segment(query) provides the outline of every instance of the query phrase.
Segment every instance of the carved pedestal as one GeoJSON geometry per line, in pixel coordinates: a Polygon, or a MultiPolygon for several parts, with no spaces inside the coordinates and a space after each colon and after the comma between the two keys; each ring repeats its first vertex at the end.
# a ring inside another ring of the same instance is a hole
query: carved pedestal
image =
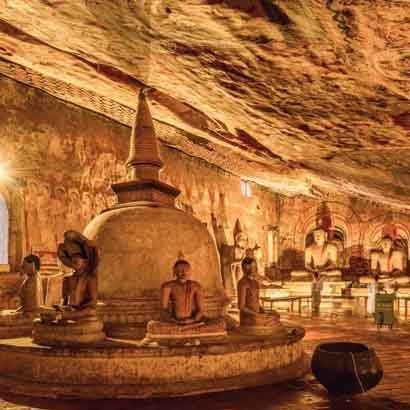
{"type": "Polygon", "coordinates": [[[50,324],[43,324],[39,318],[34,321],[33,332],[33,342],[40,345],[51,346],[68,346],[94,343],[103,341],[105,338],[105,334],[103,331],[103,322],[96,318],[91,318],[75,322],[71,321],[63,322],[54,322],[50,324]]]}

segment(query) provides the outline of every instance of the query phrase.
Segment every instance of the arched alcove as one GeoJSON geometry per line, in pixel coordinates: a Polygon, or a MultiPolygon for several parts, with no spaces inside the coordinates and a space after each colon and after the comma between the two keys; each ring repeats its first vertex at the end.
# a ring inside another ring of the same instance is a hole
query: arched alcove
{"type": "MultiPolygon", "coordinates": [[[[395,234],[393,238],[393,247],[403,249],[410,258],[410,220],[406,215],[402,216],[398,215],[388,223],[395,227],[395,234]]],[[[380,244],[383,237],[386,224],[385,218],[384,216],[380,216],[373,219],[369,224],[364,236],[364,240],[366,255],[368,258],[371,250],[380,248],[380,244]]]]}
{"type": "Polygon", "coordinates": [[[9,244],[9,214],[7,204],[4,197],[0,192],[0,265],[7,265],[9,262],[8,248],[9,244]]]}
{"type": "MultiPolygon", "coordinates": [[[[347,268],[352,264],[350,260],[361,256],[361,221],[359,217],[351,207],[346,204],[334,201],[325,202],[326,214],[325,213],[327,227],[328,239],[337,245],[339,249],[339,259],[343,267],[347,268]]],[[[294,245],[283,251],[288,257],[294,259],[293,263],[289,263],[294,269],[304,267],[304,260],[303,260],[305,248],[313,242],[313,232],[317,227],[321,225],[318,221],[318,212],[324,204],[318,204],[303,210],[296,222],[291,239],[294,245]]]]}
{"type": "MultiPolygon", "coordinates": [[[[346,205],[338,202],[327,202],[326,204],[330,213],[330,239],[339,240],[343,240],[345,248],[348,249],[361,244],[361,223],[360,219],[353,209],[346,205]]],[[[317,205],[304,210],[296,223],[293,234],[293,246],[295,249],[304,250],[308,244],[306,243],[309,239],[309,235],[318,226],[317,219],[317,205]]]]}

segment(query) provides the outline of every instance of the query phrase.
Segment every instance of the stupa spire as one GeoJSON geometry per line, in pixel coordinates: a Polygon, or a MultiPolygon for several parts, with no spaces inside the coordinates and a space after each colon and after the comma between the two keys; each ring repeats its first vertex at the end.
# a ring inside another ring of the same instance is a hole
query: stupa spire
{"type": "Polygon", "coordinates": [[[146,87],[140,90],[138,98],[138,105],[130,139],[130,147],[129,156],[126,163],[130,179],[133,180],[158,180],[160,170],[164,166],[159,154],[159,146],[157,140],[150,110],[146,95],[150,88],[146,87]]]}
{"type": "Polygon", "coordinates": [[[175,198],[181,193],[178,189],[159,180],[159,173],[164,165],[159,154],[159,146],[154,127],[146,95],[149,88],[143,88],[140,92],[138,98],[138,106],[136,111],[135,120],[131,133],[130,142],[129,156],[126,162],[129,180],[124,182],[116,183],[111,186],[117,196],[118,204],[114,207],[118,207],[135,202],[148,202],[170,206],[175,206],[175,198]]]}

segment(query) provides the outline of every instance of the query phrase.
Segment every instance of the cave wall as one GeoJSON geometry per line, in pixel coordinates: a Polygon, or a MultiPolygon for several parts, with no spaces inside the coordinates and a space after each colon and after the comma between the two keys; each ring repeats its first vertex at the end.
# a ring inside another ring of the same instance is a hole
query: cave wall
{"type": "MultiPolygon", "coordinates": [[[[0,77],[0,159],[7,162],[14,179],[0,182],[0,188],[7,200],[10,213],[10,230],[9,251],[11,270],[15,270],[23,254],[30,251],[38,253],[45,264],[53,264],[57,243],[62,239],[64,231],[68,229],[82,230],[95,215],[115,202],[115,197],[110,188],[111,184],[125,177],[124,162],[127,156],[130,129],[99,115],[56,99],[43,92],[26,86],[5,77],[0,77]]],[[[267,225],[276,225],[276,195],[252,183],[252,195],[249,199],[241,193],[240,179],[199,159],[190,157],[174,149],[161,145],[161,154],[165,164],[161,179],[178,187],[182,191],[176,206],[190,212],[207,225],[218,244],[233,244],[233,231],[238,219],[249,237],[249,246],[253,247],[257,242],[265,251],[267,244],[267,225]]]]}

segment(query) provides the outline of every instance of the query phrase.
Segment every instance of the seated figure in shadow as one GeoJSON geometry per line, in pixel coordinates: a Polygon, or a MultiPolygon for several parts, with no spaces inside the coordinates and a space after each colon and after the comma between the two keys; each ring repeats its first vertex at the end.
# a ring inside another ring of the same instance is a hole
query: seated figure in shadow
{"type": "Polygon", "coordinates": [[[266,313],[260,305],[259,294],[260,283],[257,277],[258,273],[257,263],[253,257],[245,257],[242,262],[243,275],[238,284],[238,305],[240,313],[240,331],[250,334],[261,335],[269,335],[275,333],[284,333],[284,329],[280,322],[280,315],[275,311],[266,313]]]}
{"type": "Polygon", "coordinates": [[[211,319],[206,317],[204,310],[204,298],[202,286],[197,282],[190,279],[191,273],[191,268],[189,262],[185,260],[177,260],[173,267],[174,279],[163,284],[161,288],[161,294],[160,298],[161,308],[160,321],[150,321],[147,326],[147,332],[145,342],[155,341],[172,343],[178,341],[189,344],[192,340],[197,345],[202,339],[218,338],[226,336],[226,326],[224,318],[211,319]]]}
{"type": "Polygon", "coordinates": [[[0,326],[5,326],[23,324],[25,323],[30,324],[38,313],[40,308],[44,304],[43,295],[42,280],[39,272],[40,268],[40,260],[38,256],[30,254],[24,258],[20,270],[21,273],[25,275],[24,279],[18,290],[15,292],[7,292],[11,298],[18,298],[20,306],[15,310],[6,310],[0,312],[0,326]]]}
{"type": "Polygon", "coordinates": [[[380,249],[371,251],[370,256],[370,265],[371,275],[363,276],[359,279],[360,283],[368,284],[374,282],[374,276],[377,275],[379,279],[379,283],[384,284],[388,287],[396,287],[402,285],[407,285],[410,281],[410,277],[406,274],[407,264],[407,254],[403,249],[395,248],[393,239],[389,236],[384,236],[380,243],[380,249]]]}
{"type": "Polygon", "coordinates": [[[305,270],[291,272],[291,276],[292,280],[311,280],[313,272],[318,272],[325,281],[340,281],[342,278],[342,274],[339,268],[339,257],[340,251],[338,246],[330,241],[328,241],[326,232],[323,228],[319,227],[313,231],[313,243],[306,247],[304,261],[305,259],[305,270]]]}
{"type": "Polygon", "coordinates": [[[103,324],[97,317],[96,310],[98,289],[97,281],[98,252],[95,245],[80,233],[73,231],[67,231],[64,235],[64,242],[58,246],[58,256],[63,264],[73,269],[73,274],[69,279],[67,304],[61,305],[55,305],[51,308],[43,308],[40,312],[40,321],[34,325],[33,339],[40,344],[64,344],[92,342],[102,340],[105,336],[102,330],[103,324]]]}

